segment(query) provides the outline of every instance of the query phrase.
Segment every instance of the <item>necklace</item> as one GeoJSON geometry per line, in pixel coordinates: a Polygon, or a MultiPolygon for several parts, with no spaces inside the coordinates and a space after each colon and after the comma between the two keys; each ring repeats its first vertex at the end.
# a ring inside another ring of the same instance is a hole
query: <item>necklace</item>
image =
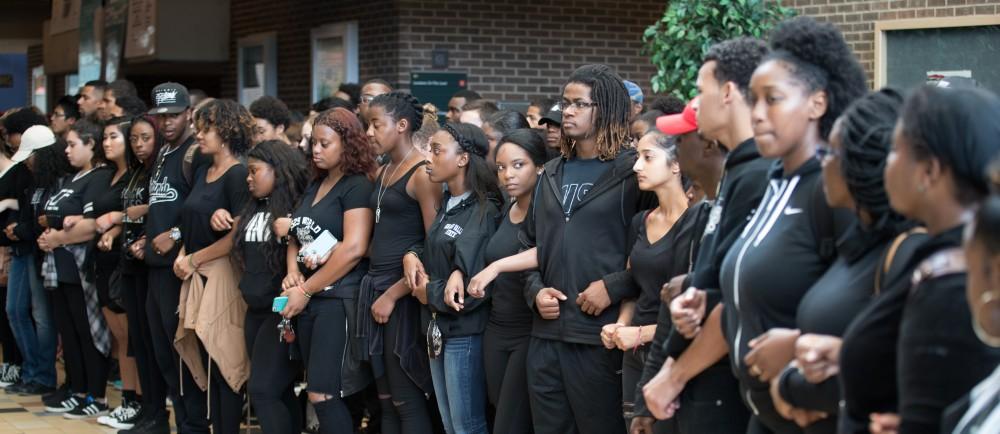
{"type": "Polygon", "coordinates": [[[407,160],[409,156],[415,148],[414,145],[406,154],[397,166],[388,177],[389,185],[385,185],[386,183],[385,178],[381,179],[378,186],[375,217],[375,224],[379,223],[381,211],[380,205],[385,194],[391,186],[392,178],[393,180],[395,174],[398,170],[407,160]]]}

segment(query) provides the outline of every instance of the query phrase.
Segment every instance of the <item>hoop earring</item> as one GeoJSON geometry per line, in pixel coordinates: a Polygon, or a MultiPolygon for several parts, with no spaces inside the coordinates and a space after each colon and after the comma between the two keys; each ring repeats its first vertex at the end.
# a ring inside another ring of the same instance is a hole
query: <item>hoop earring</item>
{"type": "Polygon", "coordinates": [[[978,338],[986,345],[996,348],[1000,348],[1000,337],[994,336],[987,331],[982,323],[983,319],[990,317],[998,317],[1000,314],[990,312],[989,305],[1000,302],[1000,296],[989,291],[980,295],[980,305],[976,310],[976,315],[973,316],[973,328],[978,338]]]}

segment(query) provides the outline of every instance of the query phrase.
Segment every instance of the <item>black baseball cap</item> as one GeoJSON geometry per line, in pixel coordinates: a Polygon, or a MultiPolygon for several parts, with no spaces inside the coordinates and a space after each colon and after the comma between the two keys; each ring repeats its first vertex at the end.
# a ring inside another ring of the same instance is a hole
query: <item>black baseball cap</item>
{"type": "Polygon", "coordinates": [[[554,105],[538,122],[540,125],[551,124],[557,126],[561,126],[562,120],[562,111],[560,110],[558,105],[554,105]]]}
{"type": "Polygon", "coordinates": [[[151,115],[166,114],[173,114],[182,112],[190,107],[190,99],[188,91],[186,87],[178,83],[172,82],[168,82],[157,85],[152,91],[151,96],[153,104],[153,108],[147,113],[151,115]]]}

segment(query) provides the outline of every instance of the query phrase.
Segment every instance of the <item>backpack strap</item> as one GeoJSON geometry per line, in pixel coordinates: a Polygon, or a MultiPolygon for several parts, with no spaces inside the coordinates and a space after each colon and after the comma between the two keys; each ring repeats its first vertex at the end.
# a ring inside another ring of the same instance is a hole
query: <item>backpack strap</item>
{"type": "Polygon", "coordinates": [[[194,179],[193,178],[193,162],[197,152],[200,149],[192,143],[188,147],[185,152],[182,167],[182,173],[189,186],[193,186],[194,179]]]}
{"type": "Polygon", "coordinates": [[[890,275],[896,254],[898,253],[899,249],[910,236],[916,234],[922,234],[926,233],[926,229],[922,227],[916,227],[898,235],[893,241],[882,256],[881,265],[875,272],[874,294],[879,295],[881,288],[881,283],[885,277],[890,275]]]}

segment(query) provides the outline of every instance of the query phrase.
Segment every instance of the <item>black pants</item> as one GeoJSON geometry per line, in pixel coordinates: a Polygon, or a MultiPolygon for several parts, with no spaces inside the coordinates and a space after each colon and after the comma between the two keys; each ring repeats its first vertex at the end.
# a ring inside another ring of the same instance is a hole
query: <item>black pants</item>
{"type": "Polygon", "coordinates": [[[3,352],[3,362],[12,365],[22,366],[23,361],[23,357],[18,347],[8,319],[6,311],[7,289],[6,282],[0,282],[4,286],[0,286],[0,306],[4,307],[0,313],[0,346],[3,352]]]}
{"type": "Polygon", "coordinates": [[[431,409],[427,398],[424,392],[409,376],[402,368],[401,358],[394,351],[397,336],[405,330],[399,315],[390,315],[389,321],[385,325],[383,332],[383,353],[385,369],[385,376],[377,382],[380,396],[380,400],[385,399],[391,401],[391,406],[382,405],[382,434],[429,434],[433,432],[431,418],[431,409]]]}
{"type": "Polygon", "coordinates": [[[314,403],[322,434],[348,433],[353,432],[351,415],[341,396],[341,371],[347,340],[347,318],[343,300],[331,298],[314,297],[298,317],[297,339],[305,362],[309,392],[326,395],[329,399],[314,403]]]}
{"type": "MultiPolygon", "coordinates": [[[[623,413],[627,431],[630,427],[634,416],[634,409],[638,383],[642,375],[648,350],[648,346],[635,351],[623,352],[622,375],[623,413]]],[[[678,433],[676,417],[668,420],[656,421],[653,428],[655,434],[674,434],[678,433]]]]}
{"type": "Polygon", "coordinates": [[[251,372],[247,388],[252,405],[264,432],[270,434],[297,434],[301,432],[302,410],[294,393],[293,387],[297,375],[301,370],[301,364],[290,359],[288,344],[279,341],[279,332],[277,327],[281,319],[280,315],[268,311],[260,312],[247,311],[244,327],[246,346],[251,358],[251,372]]]}
{"type": "MultiPolygon", "coordinates": [[[[210,371],[207,397],[208,401],[208,412],[213,434],[239,434],[243,405],[243,394],[239,391],[235,391],[230,387],[221,371],[215,363],[209,361],[210,357],[203,347],[199,345],[204,366],[210,371]]],[[[185,389],[185,398],[187,398],[187,390],[185,389]]]]}
{"type": "Polygon", "coordinates": [[[529,344],[526,367],[530,401],[535,432],[541,434],[555,433],[606,434],[625,434],[622,410],[620,371],[622,356],[618,350],[608,350],[600,346],[562,342],[532,337],[529,344]]]}
{"type": "Polygon", "coordinates": [[[486,372],[487,393],[491,404],[497,409],[492,434],[525,434],[533,432],[531,410],[528,394],[526,363],[530,337],[526,335],[516,335],[502,330],[498,327],[487,326],[484,336],[483,346],[484,356],[484,368],[486,372]]]}
{"type": "Polygon", "coordinates": [[[173,403],[179,433],[186,434],[209,433],[207,414],[207,394],[199,389],[188,369],[181,369],[179,356],[172,343],[179,323],[178,310],[181,281],[176,277],[171,269],[149,267],[148,272],[149,281],[146,309],[149,323],[151,339],[157,366],[166,384],[173,403]]]}
{"type": "Polygon", "coordinates": [[[136,267],[134,272],[122,273],[121,279],[122,289],[122,296],[128,322],[129,336],[129,353],[135,360],[142,392],[142,407],[145,417],[158,418],[166,418],[166,412],[165,402],[167,395],[167,386],[157,367],[147,312],[145,308],[148,297],[148,277],[144,267],[136,267]]]}
{"type": "Polygon", "coordinates": [[[689,381],[680,397],[681,406],[676,415],[679,432],[683,434],[717,433],[722,434],[738,434],[746,431],[750,413],[740,396],[738,380],[734,377],[728,361],[724,360],[710,367],[689,381]]]}
{"type": "Polygon", "coordinates": [[[60,282],[57,289],[53,290],[53,311],[57,329],[62,341],[66,370],[70,372],[70,388],[76,395],[88,395],[98,399],[105,398],[109,366],[108,358],[97,349],[91,334],[86,308],[86,302],[82,286],[60,282]]]}

